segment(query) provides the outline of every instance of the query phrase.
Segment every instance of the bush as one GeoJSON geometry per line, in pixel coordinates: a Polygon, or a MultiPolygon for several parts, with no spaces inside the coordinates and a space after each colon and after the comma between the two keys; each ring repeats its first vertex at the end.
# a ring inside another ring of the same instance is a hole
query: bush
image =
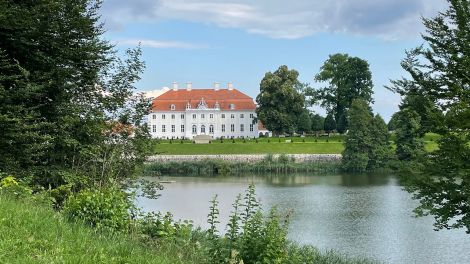
{"type": "Polygon", "coordinates": [[[132,207],[132,202],[128,199],[128,195],[121,190],[116,188],[108,188],[106,189],[93,189],[83,190],[77,194],[70,197],[64,205],[63,210],[66,216],[83,220],[85,223],[98,228],[103,228],[118,231],[125,231],[129,229],[131,221],[130,211],[132,207]]]}
{"type": "Polygon", "coordinates": [[[11,176],[6,176],[0,180],[0,193],[2,194],[6,194],[11,195],[17,198],[22,198],[26,197],[31,196],[32,192],[31,188],[17,181],[15,177],[11,176]]]}
{"type": "Polygon", "coordinates": [[[72,194],[72,189],[71,191],[72,185],[70,184],[66,184],[68,185],[62,185],[56,188],[49,191],[50,196],[53,200],[53,204],[56,209],[58,209],[62,207],[64,203],[72,194]]]}

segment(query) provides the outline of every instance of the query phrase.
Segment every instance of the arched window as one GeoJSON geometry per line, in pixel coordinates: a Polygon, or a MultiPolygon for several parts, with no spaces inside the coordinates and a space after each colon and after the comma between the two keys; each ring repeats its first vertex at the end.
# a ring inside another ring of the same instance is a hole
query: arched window
{"type": "Polygon", "coordinates": [[[170,106],[171,110],[175,110],[175,108],[176,108],[174,104],[170,104],[172,105],[170,106]]]}
{"type": "Polygon", "coordinates": [[[229,108],[233,110],[234,108],[235,110],[235,104],[231,104],[230,103],[229,108]]]}
{"type": "Polygon", "coordinates": [[[209,129],[209,133],[214,133],[214,126],[212,125],[210,125],[209,129]]]}
{"type": "Polygon", "coordinates": [[[194,125],[192,127],[192,134],[196,134],[197,132],[197,127],[198,126],[194,125]]]}
{"type": "Polygon", "coordinates": [[[188,102],[186,106],[186,109],[191,109],[191,104],[188,102]]]}
{"type": "Polygon", "coordinates": [[[205,133],[205,126],[203,125],[201,125],[201,133],[205,133]]]}

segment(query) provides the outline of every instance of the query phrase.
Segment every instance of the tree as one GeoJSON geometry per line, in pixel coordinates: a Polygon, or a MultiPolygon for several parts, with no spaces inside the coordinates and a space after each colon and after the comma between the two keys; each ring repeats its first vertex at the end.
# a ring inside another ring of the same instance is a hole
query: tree
{"type": "Polygon", "coordinates": [[[324,130],[329,134],[335,130],[336,128],[336,122],[334,118],[333,114],[329,113],[326,117],[324,121],[324,130]]]}
{"type": "Polygon", "coordinates": [[[376,114],[373,119],[370,125],[370,134],[374,139],[374,140],[369,153],[369,162],[367,168],[369,170],[373,170],[387,167],[389,162],[393,156],[393,152],[392,148],[390,144],[390,135],[388,132],[388,128],[385,122],[382,117],[378,114],[376,114]]]}
{"type": "Polygon", "coordinates": [[[405,96],[420,96],[420,100],[424,99],[432,106],[431,110],[439,109],[438,115],[442,120],[432,116],[430,122],[426,122],[433,130],[438,131],[441,136],[438,150],[432,153],[422,167],[422,170],[409,179],[408,188],[421,203],[417,210],[418,215],[433,215],[436,221],[434,226],[438,229],[447,228],[466,228],[470,233],[470,212],[468,196],[470,198],[470,172],[468,166],[470,159],[468,145],[470,138],[470,80],[468,72],[470,65],[470,2],[466,0],[448,0],[449,6],[447,10],[430,19],[422,19],[427,32],[422,36],[427,44],[407,52],[405,58],[402,62],[402,67],[410,74],[411,78],[394,81],[389,89],[405,96]]]}
{"type": "Polygon", "coordinates": [[[338,132],[338,133],[342,134],[346,132],[348,127],[348,123],[347,118],[348,120],[347,114],[347,110],[343,112],[343,113],[339,118],[336,125],[336,129],[338,132]]]}
{"type": "Polygon", "coordinates": [[[369,126],[372,122],[373,116],[367,104],[364,100],[355,100],[351,106],[349,119],[350,129],[345,144],[345,149],[342,154],[342,168],[347,171],[362,172],[367,170],[369,159],[369,152],[373,143],[373,139],[370,134],[369,126]]]}
{"type": "Polygon", "coordinates": [[[312,125],[312,120],[311,120],[309,111],[307,109],[303,109],[305,110],[298,116],[296,124],[296,129],[298,133],[302,133],[311,131],[312,125]]]}
{"type": "Polygon", "coordinates": [[[386,166],[387,162],[391,159],[392,154],[387,127],[382,118],[378,115],[374,116],[367,102],[361,99],[353,100],[349,113],[349,122],[350,126],[346,141],[342,159],[342,168],[347,171],[358,172],[363,172],[368,170],[372,170],[386,166]]]}
{"type": "Polygon", "coordinates": [[[294,70],[289,70],[287,66],[283,65],[278,68],[274,73],[270,72],[266,73],[260,84],[260,93],[257,97],[256,100],[258,104],[257,112],[259,120],[265,125],[267,129],[277,135],[285,133],[290,133],[294,132],[297,119],[304,111],[304,97],[295,89],[298,84],[298,72],[294,70]]]}
{"type": "Polygon", "coordinates": [[[98,14],[101,1],[83,0],[64,0],[14,1],[8,0],[0,2],[0,55],[2,62],[0,76],[0,123],[0,127],[5,128],[7,137],[0,137],[2,170],[32,179],[34,183],[53,187],[66,183],[76,183],[76,187],[90,183],[105,184],[109,182],[117,182],[133,173],[136,164],[142,161],[142,153],[148,149],[144,143],[147,136],[146,127],[141,121],[148,108],[143,100],[133,96],[134,84],[145,66],[140,60],[141,52],[139,48],[127,51],[125,60],[118,58],[111,44],[102,39],[103,30],[98,14]],[[4,146],[10,154],[3,156],[4,146]]]}
{"type": "Polygon", "coordinates": [[[320,131],[324,130],[324,128],[325,118],[321,116],[318,114],[312,114],[311,117],[312,126],[311,130],[315,132],[317,136],[320,131]]]}
{"type": "Polygon", "coordinates": [[[409,108],[405,108],[396,113],[396,125],[395,129],[396,137],[396,155],[398,160],[407,161],[412,161],[424,155],[424,143],[421,137],[421,132],[420,118],[419,114],[415,111],[409,108]]]}
{"type": "Polygon", "coordinates": [[[397,126],[398,112],[395,112],[392,116],[387,125],[388,126],[388,130],[391,131],[395,131],[395,130],[397,126]]]}
{"type": "Polygon", "coordinates": [[[327,82],[328,86],[315,91],[309,92],[317,96],[316,100],[320,101],[322,106],[326,108],[328,112],[333,114],[337,124],[338,131],[344,132],[348,129],[346,121],[347,119],[347,111],[350,107],[354,99],[362,99],[369,103],[372,102],[373,87],[372,78],[368,62],[357,57],[351,57],[346,54],[335,54],[329,56],[321,68],[319,73],[315,76],[315,80],[319,82],[327,82]]]}

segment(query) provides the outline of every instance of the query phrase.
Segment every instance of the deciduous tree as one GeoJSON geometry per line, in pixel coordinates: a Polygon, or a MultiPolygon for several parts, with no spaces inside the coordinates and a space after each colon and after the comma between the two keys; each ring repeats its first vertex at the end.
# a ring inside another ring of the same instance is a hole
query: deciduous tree
{"type": "Polygon", "coordinates": [[[267,129],[277,135],[285,133],[293,133],[295,128],[297,119],[303,112],[305,108],[305,103],[304,96],[297,91],[296,88],[299,82],[298,79],[298,72],[294,70],[289,70],[287,66],[284,65],[279,67],[276,71],[272,73],[270,72],[266,73],[260,84],[260,92],[256,99],[258,105],[257,112],[259,120],[265,125],[267,129]]]}
{"type": "Polygon", "coordinates": [[[373,87],[372,78],[368,62],[357,57],[352,57],[346,54],[335,54],[329,56],[329,59],[325,61],[319,72],[314,79],[319,82],[327,82],[328,86],[315,91],[311,90],[311,92],[321,104],[328,112],[333,114],[337,123],[336,127],[340,133],[348,129],[346,121],[347,119],[347,111],[350,107],[354,99],[362,99],[369,103],[372,102],[373,87]]]}

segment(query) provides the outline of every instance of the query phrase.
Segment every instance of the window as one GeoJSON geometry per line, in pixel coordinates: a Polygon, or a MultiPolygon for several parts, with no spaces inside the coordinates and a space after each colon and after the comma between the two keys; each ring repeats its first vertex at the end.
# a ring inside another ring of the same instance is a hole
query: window
{"type": "Polygon", "coordinates": [[[152,132],[155,132],[153,133],[157,132],[157,128],[156,127],[158,126],[154,125],[152,127],[152,132]]]}
{"type": "Polygon", "coordinates": [[[203,125],[201,125],[201,133],[205,133],[205,126],[203,125]]]}
{"type": "Polygon", "coordinates": [[[175,125],[172,125],[171,128],[171,132],[173,132],[174,134],[175,130],[175,125]]]}
{"type": "Polygon", "coordinates": [[[154,113],[152,116],[153,119],[156,119],[156,115],[154,113]]]}
{"type": "Polygon", "coordinates": [[[225,132],[225,124],[222,124],[221,130],[223,131],[221,132],[225,132]]]}
{"type": "Polygon", "coordinates": [[[222,113],[221,118],[225,118],[225,114],[223,114],[222,113]]]}
{"type": "Polygon", "coordinates": [[[254,130],[254,125],[252,124],[250,124],[250,132],[253,132],[254,130]]]}
{"type": "Polygon", "coordinates": [[[184,119],[185,117],[185,115],[183,114],[181,114],[181,119],[184,119]]]}
{"type": "Polygon", "coordinates": [[[185,128],[184,125],[181,125],[181,132],[185,132],[185,128]]]}
{"type": "Polygon", "coordinates": [[[244,118],[244,114],[240,114],[240,118],[244,118]]]}
{"type": "Polygon", "coordinates": [[[197,129],[196,125],[193,125],[192,128],[192,134],[196,134],[197,133],[197,129]]]}
{"type": "Polygon", "coordinates": [[[243,132],[244,132],[244,124],[240,124],[240,131],[243,132]]]}
{"type": "Polygon", "coordinates": [[[235,105],[234,104],[230,104],[229,106],[231,110],[235,109],[235,105]]]}
{"type": "Polygon", "coordinates": [[[254,118],[254,115],[252,114],[250,114],[250,118],[254,118]]]}
{"type": "Polygon", "coordinates": [[[171,104],[170,108],[172,109],[170,110],[175,110],[175,105],[173,104],[171,104]]]}
{"type": "Polygon", "coordinates": [[[231,115],[232,120],[235,116],[234,114],[231,114],[231,115]]]}
{"type": "Polygon", "coordinates": [[[204,119],[205,117],[205,115],[203,114],[201,114],[201,118],[204,119]]]}
{"type": "Polygon", "coordinates": [[[173,113],[171,116],[171,119],[175,119],[175,115],[173,113]]]}
{"type": "Polygon", "coordinates": [[[215,126],[211,125],[209,127],[209,133],[214,133],[214,127],[215,126]]]}
{"type": "Polygon", "coordinates": [[[196,114],[193,114],[192,118],[193,116],[193,119],[196,119],[196,114]]]}
{"type": "Polygon", "coordinates": [[[166,130],[165,125],[162,125],[162,132],[166,132],[166,130]]]}
{"type": "Polygon", "coordinates": [[[165,114],[163,114],[162,117],[162,119],[165,119],[165,114]]]}
{"type": "Polygon", "coordinates": [[[191,104],[188,102],[186,106],[186,109],[191,109],[191,104]]]}
{"type": "Polygon", "coordinates": [[[233,124],[231,124],[231,132],[234,132],[235,130],[235,125],[233,124]]]}
{"type": "Polygon", "coordinates": [[[210,114],[209,118],[210,116],[210,119],[213,119],[213,114],[210,114]]]}

